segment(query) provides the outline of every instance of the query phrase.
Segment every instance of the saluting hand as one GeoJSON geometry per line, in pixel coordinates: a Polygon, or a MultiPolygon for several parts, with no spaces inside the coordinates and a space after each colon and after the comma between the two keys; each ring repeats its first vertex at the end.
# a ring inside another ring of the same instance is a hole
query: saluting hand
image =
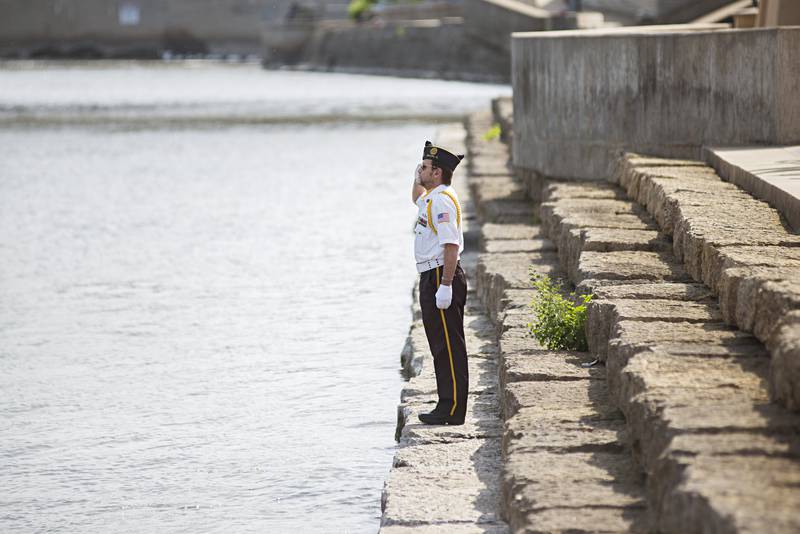
{"type": "Polygon", "coordinates": [[[442,309],[447,309],[451,305],[452,299],[452,287],[447,285],[440,285],[435,295],[437,308],[442,309]]]}

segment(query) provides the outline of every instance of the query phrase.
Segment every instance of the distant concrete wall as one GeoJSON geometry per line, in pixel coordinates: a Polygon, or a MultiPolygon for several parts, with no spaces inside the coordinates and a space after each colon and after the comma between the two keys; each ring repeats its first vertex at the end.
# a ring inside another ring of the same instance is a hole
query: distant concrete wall
{"type": "Polygon", "coordinates": [[[95,47],[98,51],[112,53],[129,48],[143,47],[157,49],[169,48],[182,42],[208,51],[258,53],[260,49],[261,21],[272,14],[282,14],[281,7],[287,7],[290,0],[10,0],[0,0],[0,48],[5,52],[17,50],[23,55],[44,47],[68,52],[73,47],[95,47]]]}
{"type": "Polygon", "coordinates": [[[518,167],[552,177],[590,179],[606,178],[612,153],[621,149],[668,157],[701,158],[702,145],[733,146],[752,144],[800,144],[800,28],[694,31],[663,27],[645,27],[577,32],[545,32],[514,35],[512,43],[512,79],[514,99],[514,163],[518,167]]]}
{"type": "Polygon", "coordinates": [[[381,27],[362,25],[319,28],[305,50],[302,61],[312,67],[333,70],[382,74],[392,74],[478,81],[508,82],[510,57],[476,43],[465,35],[463,24],[456,22],[451,23],[431,20],[400,23],[388,23],[381,27]]]}

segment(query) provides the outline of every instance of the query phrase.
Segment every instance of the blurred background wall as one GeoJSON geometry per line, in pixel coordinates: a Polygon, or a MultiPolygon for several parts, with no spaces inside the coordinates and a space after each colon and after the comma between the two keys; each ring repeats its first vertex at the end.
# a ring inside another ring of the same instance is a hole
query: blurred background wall
{"type": "MultiPolygon", "coordinates": [[[[259,54],[262,21],[284,17],[294,0],[0,0],[0,55],[21,57],[54,56],[102,57],[141,57],[160,56],[163,50],[181,54],[204,53],[259,54]]],[[[318,0],[321,6],[329,2],[318,0]]]]}

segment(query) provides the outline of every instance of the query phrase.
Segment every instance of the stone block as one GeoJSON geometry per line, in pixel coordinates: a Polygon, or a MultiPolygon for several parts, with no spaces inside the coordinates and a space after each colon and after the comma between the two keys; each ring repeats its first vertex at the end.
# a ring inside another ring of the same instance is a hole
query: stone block
{"type": "Polygon", "coordinates": [[[540,226],[527,224],[506,224],[484,223],[481,228],[482,239],[484,243],[494,240],[536,240],[545,238],[540,226]]]}
{"type": "Polygon", "coordinates": [[[487,201],[479,205],[478,212],[480,214],[482,221],[506,224],[511,223],[535,225],[538,221],[537,211],[532,204],[526,200],[516,200],[498,199],[487,201]]]}
{"type": "Polygon", "coordinates": [[[712,293],[704,284],[692,283],[662,282],[656,283],[633,284],[627,283],[615,285],[594,285],[591,280],[586,280],[575,290],[581,293],[593,293],[596,299],[645,299],[649,300],[658,299],[678,301],[700,301],[712,298],[712,293]]]}
{"type": "Polygon", "coordinates": [[[499,493],[491,488],[498,488],[501,463],[497,438],[489,439],[475,439],[401,447],[395,456],[393,468],[385,485],[384,493],[382,527],[409,525],[431,525],[470,522],[474,524],[499,522],[498,511],[499,493]],[[464,462],[464,458],[473,460],[464,462]]]}
{"type": "Polygon", "coordinates": [[[731,268],[752,267],[780,268],[790,270],[800,270],[800,247],[762,246],[727,246],[715,248],[709,247],[708,254],[703,266],[702,281],[714,290],[718,290],[723,271],[731,268]]]}
{"type": "Polygon", "coordinates": [[[558,381],[510,382],[504,389],[501,400],[502,410],[505,419],[511,418],[522,408],[534,406],[547,409],[548,408],[559,409],[569,407],[579,407],[588,405],[608,403],[608,398],[605,387],[588,388],[584,381],[576,380],[558,381]]]}
{"type": "Polygon", "coordinates": [[[659,252],[668,252],[671,248],[671,242],[666,240],[656,230],[611,229],[607,228],[572,228],[567,223],[561,227],[561,231],[557,241],[562,267],[569,273],[572,280],[576,279],[576,271],[579,265],[581,254],[585,252],[646,251],[659,252]]]}
{"type": "Polygon", "coordinates": [[[792,311],[780,320],[772,332],[767,342],[768,347],[772,355],[772,365],[770,371],[770,393],[772,398],[781,403],[791,410],[800,410],[800,311],[792,311]]]}
{"type": "Polygon", "coordinates": [[[640,251],[621,251],[617,252],[586,252],[581,255],[575,274],[573,282],[577,284],[587,279],[638,280],[648,280],[656,282],[672,281],[677,282],[687,281],[687,275],[682,266],[674,260],[670,254],[640,251]]]}
{"type": "Polygon", "coordinates": [[[513,382],[546,381],[597,380],[605,380],[605,370],[601,367],[595,367],[585,368],[580,365],[593,361],[592,355],[584,352],[556,351],[541,349],[528,350],[523,352],[512,348],[512,350],[503,353],[502,362],[499,369],[501,387],[513,382]]]}
{"type": "Polygon", "coordinates": [[[490,253],[526,252],[551,251],[555,251],[555,247],[550,239],[509,239],[507,240],[496,240],[488,241],[484,247],[484,251],[490,253]]]}
{"type": "Polygon", "coordinates": [[[648,480],[648,503],[655,517],[655,527],[661,532],[749,532],[792,533],[800,531],[800,516],[796,513],[800,503],[800,472],[797,460],[749,454],[733,455],[691,455],[679,450],[670,450],[656,472],[648,480]]]}
{"type": "Polygon", "coordinates": [[[578,452],[628,452],[622,445],[627,442],[625,420],[619,412],[615,412],[615,417],[590,414],[582,418],[557,419],[550,417],[540,417],[540,413],[533,413],[523,409],[508,420],[505,426],[502,450],[506,458],[519,454],[541,452],[545,451],[566,454],[578,452]]]}
{"type": "Polygon", "coordinates": [[[616,532],[629,531],[642,517],[644,501],[637,473],[631,469],[628,454],[617,452],[576,452],[569,454],[543,451],[513,454],[506,458],[502,487],[503,498],[510,527],[515,532],[583,532],[577,527],[582,524],[587,528],[586,532],[616,532]],[[546,517],[547,524],[541,520],[540,516],[546,517]]]}
{"type": "Polygon", "coordinates": [[[590,351],[605,362],[608,351],[608,344],[617,323],[621,321],[649,321],[695,323],[716,322],[721,320],[721,313],[716,305],[707,303],[653,299],[624,299],[612,300],[599,299],[591,301],[587,308],[587,323],[586,332],[590,351]]]}
{"type": "Polygon", "coordinates": [[[659,348],[667,348],[671,352],[687,354],[712,353],[716,350],[723,353],[740,346],[752,347],[761,345],[751,336],[721,323],[701,323],[621,320],[615,324],[608,346],[606,362],[610,395],[615,403],[619,401],[621,372],[627,364],[629,359],[640,352],[653,351],[659,348]]]}
{"type": "Polygon", "coordinates": [[[577,198],[621,200],[626,200],[625,194],[620,188],[608,183],[596,182],[549,182],[545,186],[542,192],[542,202],[548,202],[560,200],[567,200],[577,198]]]}
{"type": "Polygon", "coordinates": [[[480,254],[476,273],[478,293],[489,310],[497,309],[505,291],[509,289],[530,289],[530,270],[532,266],[538,273],[554,276],[559,272],[558,258],[553,252],[536,252],[534,253],[522,253],[480,254]]]}
{"type": "Polygon", "coordinates": [[[539,210],[544,234],[554,240],[558,240],[563,226],[568,226],[572,228],[585,228],[589,227],[604,228],[626,228],[636,230],[653,230],[656,226],[646,223],[642,217],[644,211],[637,208],[632,203],[620,200],[602,199],[575,199],[567,201],[554,201],[541,203],[539,210]]]}

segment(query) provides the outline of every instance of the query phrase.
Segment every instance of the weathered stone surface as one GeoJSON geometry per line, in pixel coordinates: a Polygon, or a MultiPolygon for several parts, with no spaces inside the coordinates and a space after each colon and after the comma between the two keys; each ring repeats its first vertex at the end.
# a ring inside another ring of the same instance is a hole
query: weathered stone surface
{"type": "Polygon", "coordinates": [[[413,526],[468,522],[477,525],[500,526],[499,509],[499,476],[501,464],[498,439],[470,439],[450,442],[401,447],[395,456],[393,467],[385,486],[384,493],[382,526],[413,526]]]}
{"type": "Polygon", "coordinates": [[[523,410],[507,421],[504,438],[503,453],[507,457],[519,453],[547,451],[568,454],[578,452],[627,452],[622,444],[627,441],[625,420],[619,412],[615,412],[616,418],[609,415],[601,416],[595,413],[579,419],[556,419],[549,417],[540,417],[540,413],[533,413],[523,410]]]}
{"type": "Polygon", "coordinates": [[[535,349],[524,351],[514,349],[503,353],[499,371],[500,383],[501,388],[512,382],[535,381],[561,381],[594,379],[605,380],[605,370],[600,367],[582,367],[581,364],[592,362],[592,356],[584,352],[553,351],[544,349],[535,349]]]}
{"type": "Polygon", "coordinates": [[[683,267],[672,258],[670,254],[664,253],[637,251],[620,251],[618,252],[586,252],[581,255],[573,280],[576,284],[587,279],[642,280],[663,281],[686,281],[688,277],[683,267]]]}
{"type": "Polygon", "coordinates": [[[557,241],[562,226],[568,226],[574,228],[624,228],[636,230],[652,230],[656,227],[651,223],[647,223],[642,217],[643,211],[634,209],[632,203],[618,200],[606,200],[581,199],[567,202],[552,201],[541,203],[539,210],[543,230],[548,237],[557,241]]]}
{"type": "Polygon", "coordinates": [[[655,350],[656,346],[671,345],[670,351],[679,351],[683,347],[683,353],[705,351],[707,347],[722,347],[726,350],[738,346],[752,346],[755,340],[752,336],[720,323],[697,323],[654,321],[639,321],[623,320],[616,323],[609,341],[606,362],[608,369],[609,390],[613,399],[619,399],[619,380],[620,374],[630,358],[639,352],[655,350]]]}
{"type": "Polygon", "coordinates": [[[487,523],[472,524],[455,522],[457,523],[428,524],[407,526],[403,525],[394,525],[380,528],[380,534],[488,534],[507,534],[509,531],[508,526],[504,523],[497,524],[487,523]]]}
{"type": "Polygon", "coordinates": [[[588,183],[574,182],[550,182],[543,188],[542,197],[542,202],[546,202],[564,199],[584,198],[599,199],[626,200],[624,193],[618,188],[610,184],[593,182],[588,183]]]}
{"type": "Polygon", "coordinates": [[[772,366],[770,372],[770,390],[771,396],[793,410],[800,410],[800,311],[792,311],[780,320],[770,337],[768,341],[768,346],[772,355],[772,366]]]}
{"type": "Polygon", "coordinates": [[[507,506],[507,515],[512,531],[539,532],[582,532],[581,525],[589,532],[620,532],[629,531],[641,521],[644,503],[638,474],[631,469],[630,462],[624,453],[604,452],[576,452],[568,454],[542,451],[511,454],[506,459],[503,483],[504,502],[507,506]],[[575,514],[563,513],[567,509],[581,512],[595,510],[595,514],[589,513],[594,526],[589,525],[575,514]],[[549,510],[558,510],[561,514],[550,513],[542,516],[547,525],[539,523],[539,516],[549,510]]]}
{"type": "Polygon", "coordinates": [[[510,171],[507,160],[501,157],[495,157],[495,155],[481,156],[470,158],[468,165],[470,173],[474,176],[508,175],[510,171]]]}
{"type": "Polygon", "coordinates": [[[496,309],[503,296],[504,291],[508,289],[525,289],[530,287],[530,270],[532,265],[536,272],[553,276],[559,272],[558,259],[556,253],[543,251],[542,252],[524,253],[480,254],[477,272],[477,282],[479,294],[487,307],[496,309]]]}
{"type": "Polygon", "coordinates": [[[780,415],[781,409],[770,405],[765,386],[765,380],[769,363],[766,355],[752,356],[675,355],[659,350],[638,353],[631,358],[620,376],[619,402],[628,422],[637,459],[648,473],[653,471],[664,449],[675,436],[682,433],[762,432],[766,435],[782,428],[792,430],[799,419],[783,412],[788,417],[781,421],[768,419],[771,413],[780,415]]]}
{"type": "Polygon", "coordinates": [[[665,532],[751,532],[792,533],[800,531],[800,516],[797,512],[800,502],[798,488],[800,484],[800,471],[796,460],[777,457],[767,457],[756,455],[688,455],[677,452],[665,454],[665,460],[650,479],[648,500],[655,515],[657,528],[665,532]]]}
{"type": "Polygon", "coordinates": [[[523,531],[527,534],[568,534],[627,533],[635,534],[649,532],[648,524],[645,520],[643,506],[634,506],[621,508],[600,506],[596,507],[587,506],[581,507],[567,506],[539,510],[520,519],[521,523],[526,525],[523,531]]]}
{"type": "MultiPolygon", "coordinates": [[[[773,300],[771,292],[761,295],[762,288],[769,282],[788,282],[793,286],[800,283],[800,269],[765,267],[737,267],[724,270],[721,275],[719,285],[719,300],[724,320],[730,324],[734,324],[747,331],[753,331],[756,327],[756,321],[760,320],[762,313],[771,315],[775,313],[779,317],[791,311],[779,305],[783,297],[773,300]]],[[[773,316],[767,320],[774,325],[777,321],[773,316]]],[[[788,292],[793,294],[795,290],[790,287],[788,292]]]]}
{"type": "Polygon", "coordinates": [[[723,271],[731,268],[756,267],[780,268],[790,270],[800,270],[800,247],[754,246],[732,246],[709,249],[708,255],[703,264],[702,281],[714,290],[718,290],[719,284],[723,271]]]}
{"type": "Polygon", "coordinates": [[[582,286],[575,290],[580,293],[593,293],[596,299],[646,299],[650,300],[657,299],[680,301],[699,301],[706,300],[712,297],[712,292],[704,284],[663,282],[639,284],[632,284],[606,285],[594,287],[591,280],[582,281],[582,286]]]}
{"type": "Polygon", "coordinates": [[[590,350],[601,360],[605,361],[608,350],[608,344],[617,322],[627,320],[698,323],[717,322],[721,320],[721,313],[715,304],[706,303],[652,299],[629,299],[607,300],[599,299],[591,301],[587,308],[587,320],[591,326],[587,330],[587,338],[590,350]]]}
{"type": "Polygon", "coordinates": [[[493,240],[520,240],[525,239],[529,240],[540,239],[545,237],[541,231],[541,227],[536,225],[522,224],[506,224],[484,223],[481,228],[483,242],[487,242],[493,240]]]}
{"type": "Polygon", "coordinates": [[[502,300],[502,306],[505,313],[509,313],[513,310],[519,310],[523,313],[530,314],[529,306],[536,291],[532,288],[527,288],[525,289],[509,289],[505,291],[502,300]]]}
{"type": "Polygon", "coordinates": [[[536,224],[538,221],[537,212],[528,200],[522,200],[498,199],[484,202],[479,209],[479,213],[483,221],[499,223],[513,223],[536,224]]]}
{"type": "Polygon", "coordinates": [[[522,408],[534,406],[558,408],[563,407],[578,407],[593,403],[603,404],[608,402],[608,395],[605,387],[592,388],[582,381],[567,381],[509,382],[502,392],[501,405],[505,419],[510,418],[522,408]]]}
{"type": "Polygon", "coordinates": [[[573,228],[566,223],[561,228],[557,243],[562,266],[572,279],[576,279],[576,273],[582,252],[644,251],[665,252],[671,249],[671,242],[666,241],[656,230],[642,230],[595,228],[573,228]]]}
{"type": "Polygon", "coordinates": [[[485,252],[492,253],[523,252],[546,251],[554,251],[555,247],[551,241],[547,239],[520,239],[516,240],[496,240],[488,241],[484,248],[485,252]]]}

